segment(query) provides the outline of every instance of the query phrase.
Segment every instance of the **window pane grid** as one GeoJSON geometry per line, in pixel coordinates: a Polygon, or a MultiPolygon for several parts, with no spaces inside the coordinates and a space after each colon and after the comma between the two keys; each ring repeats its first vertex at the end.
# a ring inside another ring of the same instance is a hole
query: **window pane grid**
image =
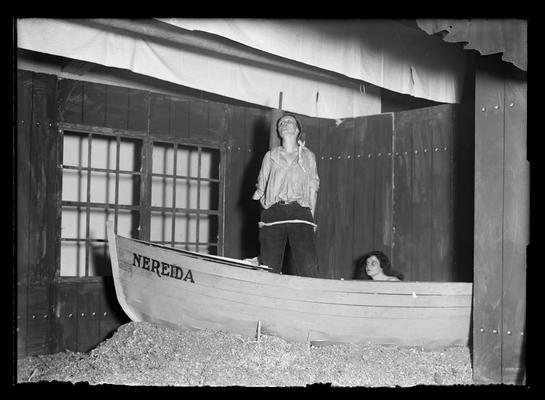
{"type": "Polygon", "coordinates": [[[196,232],[197,242],[196,247],[198,252],[199,248],[199,242],[198,242],[200,235],[199,236],[200,230],[200,217],[199,219],[200,213],[200,206],[201,184],[201,173],[202,153],[202,149],[199,145],[198,150],[198,166],[197,171],[198,175],[197,184],[197,221],[196,232]]]}
{"type": "Polygon", "coordinates": [[[115,232],[123,236],[143,238],[152,242],[217,255],[221,239],[217,234],[222,215],[220,203],[223,188],[220,155],[220,148],[175,142],[157,142],[143,138],[129,137],[110,132],[96,132],[96,129],[67,131],[71,128],[65,126],[61,134],[68,142],[63,141],[63,159],[59,164],[62,181],[61,212],[63,224],[61,235],[61,276],[92,276],[104,268],[105,260],[109,263],[105,221],[113,214],[115,232]],[[155,230],[144,229],[144,237],[140,231],[140,223],[150,224],[145,220],[151,216],[155,219],[155,230]],[[147,181],[152,189],[147,195],[141,191],[147,181]],[[149,149],[150,159],[142,164],[145,149],[149,149]],[[73,273],[62,274],[63,266],[73,273]],[[154,154],[158,146],[158,155],[154,154]]]}
{"type": "MultiPolygon", "coordinates": [[[[90,205],[89,207],[91,192],[90,187],[91,181],[90,176],[91,178],[91,172],[89,168],[87,171],[87,198],[86,203],[87,201],[86,212],[86,238],[89,238],[90,213],[90,205]]],[[[85,246],[85,276],[89,276],[89,246],[85,246]]],[[[92,133],[89,134],[88,150],[88,154],[87,159],[90,164],[91,162],[92,158],[92,133]]]]}
{"type": "MultiPolygon", "coordinates": [[[[129,171],[112,169],[104,168],[94,168],[96,167],[91,168],[82,166],[66,165],[64,164],[60,167],[63,169],[69,170],[84,171],[99,172],[115,174],[116,173],[128,175],[140,175],[142,174],[138,171],[129,171]]],[[[158,174],[153,174],[156,175],[158,174]]]]}
{"type": "Polygon", "coordinates": [[[119,135],[116,139],[116,155],[115,178],[115,196],[114,203],[115,201],[114,216],[114,232],[118,232],[118,209],[117,207],[119,203],[119,186],[120,164],[120,139],[119,135]]]}
{"type": "Polygon", "coordinates": [[[65,200],[61,202],[63,206],[71,207],[75,207],[86,208],[88,204],[92,208],[102,208],[106,211],[111,209],[115,211],[116,210],[140,210],[140,207],[137,205],[128,205],[108,203],[88,202],[90,203],[73,201],[67,201],[65,200]]]}
{"type": "MultiPolygon", "coordinates": [[[[176,213],[176,207],[175,209],[176,201],[176,180],[177,162],[177,158],[178,148],[177,144],[174,144],[174,151],[173,168],[174,174],[173,179],[172,202],[172,214],[175,215],[176,213]]],[[[176,218],[172,218],[171,225],[172,232],[171,233],[172,242],[171,242],[173,247],[175,243],[175,241],[174,243],[175,233],[175,224],[176,218]]]]}
{"type": "Polygon", "coordinates": [[[61,200],[62,227],[61,232],[61,276],[93,276],[99,272],[103,275],[110,275],[109,260],[107,255],[106,222],[113,215],[114,229],[118,234],[121,227],[123,231],[123,236],[135,237],[134,223],[140,220],[141,207],[138,200],[142,176],[138,160],[140,156],[138,149],[142,147],[142,141],[134,138],[121,139],[121,136],[84,132],[76,133],[63,131],[63,164],[59,165],[63,179],[63,194],[61,200]]]}

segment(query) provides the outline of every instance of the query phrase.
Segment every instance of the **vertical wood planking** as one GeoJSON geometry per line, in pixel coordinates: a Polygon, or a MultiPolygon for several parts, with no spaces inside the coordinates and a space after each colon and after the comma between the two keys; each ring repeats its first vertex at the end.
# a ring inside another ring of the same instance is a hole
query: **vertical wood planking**
{"type": "Polygon", "coordinates": [[[376,116],[369,117],[360,117],[355,119],[354,147],[353,164],[354,185],[353,240],[352,251],[354,259],[354,268],[356,268],[361,257],[373,248],[373,230],[374,184],[375,176],[374,159],[367,157],[369,150],[374,147],[375,136],[373,134],[377,128],[375,126],[378,120],[376,116]]]}
{"type": "Polygon", "coordinates": [[[373,156],[374,160],[375,177],[374,190],[374,206],[373,213],[374,217],[373,230],[373,240],[374,246],[371,250],[378,250],[383,251],[391,260],[392,236],[392,153],[393,141],[392,122],[390,114],[385,116],[380,116],[374,129],[375,143],[375,148],[373,156]]]}
{"type": "MultiPolygon", "coordinates": [[[[225,201],[225,256],[235,258],[242,258],[243,250],[242,252],[244,210],[241,205],[244,179],[243,160],[241,156],[241,151],[245,146],[245,108],[238,106],[228,106],[229,134],[230,141],[227,146],[227,157],[225,201]]],[[[255,190],[255,184],[248,183],[253,190],[255,190]]],[[[259,204],[254,204],[255,207],[259,208],[259,204]]],[[[257,174],[254,179],[257,181],[257,174]]]]}
{"type": "Polygon", "coordinates": [[[317,221],[319,228],[317,232],[318,256],[321,278],[334,278],[335,274],[336,249],[335,244],[331,242],[331,238],[335,236],[335,214],[334,209],[335,199],[334,197],[337,186],[333,178],[335,171],[334,172],[333,156],[335,152],[333,133],[336,121],[320,118],[319,123],[320,148],[319,153],[319,165],[321,185],[320,192],[321,198],[317,208],[317,221]]]}
{"type": "Polygon", "coordinates": [[[105,126],[106,120],[106,86],[103,84],[85,82],[83,89],[83,124],[95,126],[105,126]]]}
{"type": "Polygon", "coordinates": [[[243,189],[241,196],[240,203],[244,212],[244,218],[242,235],[242,239],[244,244],[243,253],[243,257],[254,257],[259,254],[260,245],[259,242],[259,232],[257,224],[260,220],[260,211],[259,202],[252,200],[252,196],[254,191],[263,158],[268,150],[270,126],[265,111],[256,109],[246,108],[245,117],[245,146],[242,151],[244,178],[243,189]]]}
{"type": "Polygon", "coordinates": [[[481,58],[477,62],[475,108],[475,190],[474,281],[473,334],[473,381],[484,383],[501,383],[501,338],[502,258],[503,202],[504,117],[503,113],[504,95],[504,83],[495,66],[488,63],[489,59],[481,58]],[[501,108],[495,109],[495,105],[501,105],[501,108]]]}
{"type": "Polygon", "coordinates": [[[148,132],[150,100],[150,93],[142,90],[129,89],[128,98],[128,120],[127,129],[135,131],[148,132]]]}
{"type": "Polygon", "coordinates": [[[78,306],[78,284],[75,282],[56,283],[56,301],[55,305],[56,333],[56,352],[60,352],[68,350],[75,352],[78,348],[77,344],[78,330],[78,320],[77,316],[78,306]]]}
{"type": "Polygon", "coordinates": [[[107,85],[106,88],[105,126],[114,129],[127,129],[128,125],[129,105],[129,89],[127,88],[107,85]]]}
{"type": "Polygon", "coordinates": [[[170,121],[171,117],[170,112],[170,106],[171,102],[169,96],[153,93],[150,94],[150,108],[149,121],[150,119],[149,133],[153,135],[167,137],[171,135],[170,130],[170,121]]]}
{"type": "Polygon", "coordinates": [[[59,82],[59,119],[64,122],[70,123],[81,124],[83,123],[83,82],[67,79],[61,79],[59,82]]]}
{"type": "Polygon", "coordinates": [[[454,235],[453,224],[453,204],[454,200],[453,183],[453,176],[454,172],[453,157],[454,111],[453,106],[448,106],[439,110],[437,115],[430,121],[432,140],[431,147],[433,151],[431,155],[432,177],[431,188],[432,219],[431,240],[431,281],[453,282],[454,273],[453,240],[454,235]]]}
{"type": "MultiPolygon", "coordinates": [[[[317,200],[314,217],[315,223],[317,223],[319,228],[318,215],[320,208],[320,204],[323,200],[322,184],[322,172],[320,168],[321,164],[319,150],[320,152],[320,144],[319,123],[318,119],[301,115],[297,117],[302,126],[302,130],[304,133],[305,146],[315,154],[318,175],[320,179],[320,187],[317,196],[317,200]]],[[[315,237],[315,241],[317,250],[325,244],[318,242],[318,235],[316,230],[315,237]]],[[[318,256],[318,263],[319,271],[327,267],[321,264],[318,256]]],[[[272,125],[276,123],[276,121],[271,121],[272,125]]]]}
{"type": "Polygon", "coordinates": [[[414,239],[414,251],[413,264],[418,281],[431,281],[431,248],[432,244],[431,227],[432,211],[431,196],[431,155],[429,150],[431,145],[430,124],[430,120],[425,117],[412,122],[413,146],[413,171],[412,190],[413,214],[412,235],[414,239]],[[429,149],[425,153],[424,149],[429,149]]]}
{"type": "Polygon", "coordinates": [[[98,295],[99,299],[96,308],[98,308],[99,326],[99,340],[102,341],[110,337],[120,325],[130,322],[130,320],[123,311],[117,300],[113,279],[114,278],[104,278],[103,282],[100,286],[98,295]]]}
{"type": "Polygon", "coordinates": [[[412,126],[408,121],[408,117],[406,113],[394,113],[394,149],[395,153],[394,166],[394,194],[393,217],[394,238],[392,256],[393,254],[392,267],[396,270],[403,273],[405,280],[415,280],[415,271],[413,267],[413,251],[414,241],[412,225],[413,225],[412,188],[413,175],[412,126]]]}
{"type": "Polygon", "coordinates": [[[208,117],[208,139],[212,140],[212,141],[221,143],[227,140],[228,129],[227,106],[223,104],[215,102],[209,102],[208,117]]]}
{"type": "Polygon", "coordinates": [[[141,172],[142,170],[140,193],[140,202],[141,210],[139,218],[139,239],[144,240],[149,240],[150,236],[151,212],[152,179],[152,172],[153,150],[151,139],[143,139],[141,153],[142,151],[142,165],[141,172]]]}
{"type": "Polygon", "coordinates": [[[49,353],[50,327],[49,318],[51,318],[50,311],[50,287],[46,284],[39,284],[37,285],[29,285],[28,290],[28,312],[27,316],[28,320],[27,326],[26,345],[26,352],[28,356],[49,353]]]}
{"type": "Polygon", "coordinates": [[[54,278],[56,269],[57,233],[56,221],[57,213],[56,194],[57,172],[57,147],[56,112],[57,108],[56,99],[56,77],[51,75],[35,74],[33,86],[30,167],[30,192],[29,200],[32,205],[29,210],[29,244],[28,248],[29,260],[30,284],[47,284],[54,278]]]}
{"type": "Polygon", "coordinates": [[[191,100],[190,117],[190,127],[189,131],[192,138],[208,138],[208,102],[201,100],[191,100]]]}
{"type": "MultiPolygon", "coordinates": [[[[320,141],[319,128],[319,124],[318,119],[305,116],[297,116],[298,120],[301,122],[305,136],[305,146],[315,154],[318,164],[319,158],[320,141]]],[[[318,175],[320,172],[318,169],[318,175]]],[[[274,123],[276,121],[271,121],[274,123]]]]}
{"type": "Polygon", "coordinates": [[[27,303],[29,260],[29,212],[31,206],[30,199],[30,174],[31,168],[30,159],[32,116],[32,95],[33,73],[25,71],[18,71],[17,90],[17,146],[17,200],[16,204],[17,214],[17,328],[17,349],[18,357],[26,357],[27,311],[27,303]]]}
{"type": "Polygon", "coordinates": [[[101,289],[101,283],[97,282],[88,282],[82,281],[78,283],[78,296],[77,323],[78,327],[77,334],[77,348],[79,352],[87,352],[96,345],[99,337],[99,315],[97,315],[99,302],[99,289],[101,289]]]}
{"type": "Polygon", "coordinates": [[[527,125],[526,121],[527,105],[527,94],[526,79],[508,73],[505,82],[505,101],[504,105],[505,121],[504,178],[503,194],[504,202],[503,229],[503,271],[502,326],[502,382],[508,384],[522,384],[525,376],[526,297],[526,247],[529,243],[530,176],[527,158],[527,125]]]}
{"type": "Polygon", "coordinates": [[[458,282],[473,282],[474,219],[474,184],[467,184],[474,181],[475,137],[475,112],[474,97],[472,100],[455,108],[453,143],[453,164],[454,174],[453,191],[455,200],[453,206],[453,244],[454,272],[452,280],[458,282]]]}
{"type": "Polygon", "coordinates": [[[333,155],[334,159],[332,163],[334,167],[333,176],[337,186],[336,191],[332,193],[335,197],[335,208],[332,210],[336,216],[334,223],[335,225],[335,235],[334,239],[336,244],[335,270],[334,279],[353,277],[354,263],[352,250],[353,246],[353,233],[354,229],[353,224],[354,202],[354,166],[353,162],[354,150],[354,137],[355,123],[354,119],[349,119],[344,121],[334,130],[332,138],[335,138],[336,151],[333,155]]]}
{"type": "Polygon", "coordinates": [[[186,99],[175,98],[171,98],[170,109],[170,133],[173,137],[178,138],[185,138],[189,137],[190,117],[190,101],[186,99]]]}

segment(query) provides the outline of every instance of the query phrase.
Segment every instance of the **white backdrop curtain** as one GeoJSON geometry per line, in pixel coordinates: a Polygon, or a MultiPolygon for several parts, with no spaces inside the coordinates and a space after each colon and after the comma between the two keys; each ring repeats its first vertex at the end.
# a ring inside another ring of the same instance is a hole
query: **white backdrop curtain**
{"type": "MultiPolygon", "coordinates": [[[[20,19],[17,24],[17,44],[19,48],[120,68],[185,86],[273,108],[277,107],[279,92],[283,92],[283,109],[305,115],[327,118],[346,118],[380,113],[380,90],[372,85],[362,86],[351,81],[326,82],[308,77],[287,74],[280,71],[225,58],[220,58],[132,35],[96,28],[89,25],[61,19],[20,19]]],[[[176,24],[181,29],[196,29],[219,35],[257,49],[324,69],[395,91],[440,102],[455,103],[460,101],[465,62],[463,51],[444,43],[441,39],[391,21],[309,21],[273,20],[191,20],[167,19],[170,25],[176,24]]]]}

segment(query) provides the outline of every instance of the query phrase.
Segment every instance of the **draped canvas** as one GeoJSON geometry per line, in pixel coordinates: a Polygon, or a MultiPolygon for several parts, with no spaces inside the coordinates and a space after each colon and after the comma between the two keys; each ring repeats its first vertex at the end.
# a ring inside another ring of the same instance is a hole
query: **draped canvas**
{"type": "Polygon", "coordinates": [[[162,18],[161,21],[186,29],[207,32],[225,37],[256,49],[362,80],[393,91],[439,102],[456,103],[460,101],[463,79],[465,71],[465,55],[462,49],[457,46],[446,45],[439,37],[430,37],[419,31],[391,20],[294,20],[284,19],[278,20],[256,19],[194,19],[162,18]]]}
{"type": "Polygon", "coordinates": [[[356,80],[325,81],[297,74],[287,74],[275,69],[195,51],[158,41],[148,40],[137,35],[124,34],[72,21],[49,19],[20,19],[17,24],[17,39],[19,48],[61,56],[128,70],[174,83],[272,108],[277,106],[279,93],[283,92],[283,109],[310,116],[336,119],[381,113],[379,87],[440,102],[456,102],[460,101],[464,67],[464,56],[437,37],[431,37],[422,32],[388,20],[372,21],[307,21],[275,20],[175,20],[185,27],[221,33],[219,28],[211,28],[212,21],[218,27],[228,27],[230,32],[222,32],[230,40],[237,34],[240,41],[271,53],[374,84],[363,87],[356,80]]]}
{"type": "Polygon", "coordinates": [[[428,34],[432,35],[438,32],[445,32],[443,39],[447,42],[466,42],[464,48],[469,49],[474,49],[485,55],[497,53],[502,53],[502,59],[511,63],[525,71],[527,70],[527,21],[523,20],[508,19],[417,19],[417,25],[428,34]]]}
{"type": "Polygon", "coordinates": [[[123,69],[193,88],[273,108],[277,107],[279,93],[283,91],[283,110],[315,117],[332,118],[343,118],[380,113],[380,90],[369,85],[363,93],[358,83],[342,82],[338,84],[315,80],[309,77],[289,75],[276,70],[216,57],[199,52],[193,52],[174,46],[97,28],[71,21],[50,19],[22,19],[17,22],[17,43],[19,48],[71,58],[123,69]]]}

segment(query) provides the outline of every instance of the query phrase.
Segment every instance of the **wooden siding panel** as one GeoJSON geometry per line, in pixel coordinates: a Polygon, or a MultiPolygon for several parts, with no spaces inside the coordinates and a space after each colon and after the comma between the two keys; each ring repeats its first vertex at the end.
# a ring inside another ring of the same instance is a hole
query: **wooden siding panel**
{"type": "Polygon", "coordinates": [[[258,255],[260,250],[258,221],[260,221],[260,206],[259,202],[252,199],[263,158],[268,150],[270,127],[265,111],[256,109],[246,108],[245,115],[245,146],[242,150],[240,155],[243,159],[243,189],[240,200],[240,204],[244,212],[243,221],[242,238],[244,245],[243,257],[254,257],[258,255]]]}
{"type": "Polygon", "coordinates": [[[77,314],[78,308],[78,283],[74,282],[60,282],[56,284],[56,302],[55,306],[56,328],[56,351],[59,352],[69,350],[74,352],[78,350],[77,340],[78,322],[77,314]]]}
{"type": "Polygon", "coordinates": [[[421,121],[417,120],[412,123],[413,145],[413,164],[412,197],[413,216],[412,235],[414,239],[414,253],[413,264],[418,281],[431,281],[431,222],[432,218],[431,211],[431,156],[429,151],[424,152],[424,149],[429,149],[431,144],[430,126],[430,120],[421,121]]]}
{"type": "Polygon", "coordinates": [[[374,128],[375,144],[375,150],[373,154],[375,174],[374,178],[373,239],[373,247],[369,250],[378,250],[383,251],[391,260],[392,236],[392,166],[393,128],[391,118],[385,117],[379,118],[378,123],[374,128]]]}
{"type": "Polygon", "coordinates": [[[412,185],[413,179],[413,165],[412,161],[413,157],[412,144],[412,126],[406,122],[403,116],[398,114],[394,114],[395,127],[394,132],[394,149],[395,153],[394,166],[394,189],[393,222],[394,240],[392,254],[392,267],[396,270],[404,274],[404,280],[414,280],[416,275],[416,271],[413,267],[413,248],[414,244],[413,229],[412,185]]]}
{"type": "Polygon", "coordinates": [[[222,143],[227,141],[228,129],[228,121],[227,106],[224,104],[213,102],[209,102],[208,130],[208,139],[214,142],[222,143]]]}
{"type": "Polygon", "coordinates": [[[53,279],[56,269],[57,234],[56,218],[57,214],[56,194],[57,186],[57,140],[56,117],[56,77],[49,75],[36,74],[34,80],[32,106],[32,128],[30,142],[30,188],[29,201],[32,205],[29,209],[29,241],[28,252],[31,283],[46,283],[53,279]]]}
{"type": "Polygon", "coordinates": [[[150,121],[150,125],[149,129],[150,134],[154,135],[167,137],[171,135],[170,128],[170,105],[171,101],[169,96],[153,93],[150,94],[150,113],[149,117],[150,121]]]}
{"type": "Polygon", "coordinates": [[[96,307],[98,308],[99,328],[99,335],[97,343],[103,341],[112,336],[120,325],[130,322],[130,320],[123,311],[119,304],[116,296],[113,278],[105,278],[102,284],[98,288],[97,286],[99,299],[96,307]]]}
{"type": "Polygon", "coordinates": [[[317,233],[318,253],[318,260],[320,268],[320,278],[334,278],[335,274],[336,251],[334,243],[331,242],[331,238],[335,236],[335,212],[332,212],[334,205],[334,197],[337,187],[333,177],[335,173],[334,168],[333,157],[335,153],[334,138],[333,132],[335,128],[335,121],[319,118],[319,125],[320,144],[319,151],[319,162],[318,166],[320,173],[321,186],[320,191],[320,200],[317,205],[316,216],[318,227],[317,233]]]}
{"type": "Polygon", "coordinates": [[[28,316],[26,312],[17,315],[16,326],[17,338],[16,336],[17,350],[17,359],[23,358],[27,356],[27,346],[28,324],[28,316]]]}
{"type": "Polygon", "coordinates": [[[526,81],[509,75],[505,82],[505,101],[504,105],[505,121],[504,177],[503,196],[504,200],[503,233],[503,294],[502,303],[503,307],[502,336],[502,382],[508,384],[522,384],[525,377],[526,294],[526,248],[529,243],[530,177],[529,164],[527,160],[527,124],[526,120],[527,106],[527,92],[526,81]]]}
{"type": "Polygon", "coordinates": [[[176,98],[171,98],[170,109],[170,133],[172,137],[179,138],[189,138],[190,108],[191,104],[189,100],[176,98]]]}
{"type": "Polygon", "coordinates": [[[83,124],[83,82],[67,79],[61,79],[59,82],[59,120],[68,123],[83,124]]]}
{"type": "Polygon", "coordinates": [[[432,144],[428,152],[431,152],[432,177],[431,188],[431,204],[432,208],[431,233],[432,242],[431,249],[431,280],[447,282],[452,280],[454,273],[453,240],[454,235],[453,224],[453,204],[454,200],[453,183],[453,153],[452,149],[454,128],[453,123],[454,116],[452,106],[443,110],[431,121],[432,144]]]}
{"type": "Polygon", "coordinates": [[[128,129],[135,131],[148,132],[149,127],[150,101],[150,94],[151,93],[139,90],[129,89],[128,106],[128,129]]]}
{"type": "Polygon", "coordinates": [[[102,285],[97,282],[85,282],[83,281],[78,283],[78,299],[77,322],[78,327],[77,346],[79,352],[86,352],[90,350],[98,343],[99,337],[99,316],[97,315],[99,304],[99,290],[102,285]]]}
{"type": "Polygon", "coordinates": [[[352,277],[354,269],[353,251],[353,233],[354,229],[353,224],[354,202],[354,166],[353,162],[354,150],[354,139],[355,123],[354,119],[348,119],[337,126],[334,132],[336,151],[333,155],[334,160],[332,160],[333,172],[333,178],[336,184],[334,208],[329,210],[337,216],[334,221],[335,227],[335,234],[334,241],[336,245],[336,253],[333,276],[335,279],[352,277]]]}
{"type": "Polygon", "coordinates": [[[30,159],[32,116],[32,97],[33,73],[25,71],[18,71],[17,84],[17,136],[16,140],[17,146],[17,200],[16,204],[17,214],[17,295],[17,357],[26,357],[27,311],[27,305],[29,258],[29,250],[30,226],[29,214],[30,204],[30,174],[31,170],[30,159]]]}
{"type": "Polygon", "coordinates": [[[49,285],[32,285],[28,287],[28,314],[22,318],[27,318],[26,345],[26,352],[28,356],[48,353],[49,348],[50,330],[50,290],[49,285]]]}
{"type": "Polygon", "coordinates": [[[481,65],[477,70],[476,80],[475,121],[475,208],[474,291],[473,332],[473,379],[477,382],[501,383],[501,339],[502,257],[503,185],[504,129],[504,117],[502,109],[495,109],[494,105],[504,105],[503,78],[488,65],[481,65]]]}
{"type": "MultiPolygon", "coordinates": [[[[243,258],[243,222],[245,219],[245,211],[242,206],[242,200],[243,184],[245,183],[255,190],[255,183],[257,180],[257,175],[248,177],[244,179],[245,172],[243,168],[244,161],[241,151],[245,146],[245,116],[245,108],[237,106],[231,106],[228,108],[229,120],[229,137],[230,141],[227,145],[227,157],[225,201],[225,256],[235,258],[243,258]],[[251,183],[254,178],[255,182],[251,183]]],[[[251,206],[259,208],[259,204],[256,200],[251,206]]]]}
{"type": "Polygon", "coordinates": [[[83,89],[83,124],[94,126],[105,126],[106,120],[106,85],[97,83],[85,82],[83,89]]]}
{"type": "Polygon", "coordinates": [[[105,126],[114,129],[128,129],[129,101],[129,90],[128,88],[113,86],[106,86],[106,109],[105,126]]]}
{"type": "Polygon", "coordinates": [[[192,100],[191,103],[190,113],[189,136],[192,138],[199,138],[204,139],[208,138],[208,102],[200,100],[192,100]]]}
{"type": "Polygon", "coordinates": [[[375,116],[368,117],[360,117],[355,120],[354,153],[353,157],[354,169],[354,206],[353,221],[354,227],[353,238],[353,247],[352,251],[354,259],[354,270],[364,254],[374,248],[373,237],[374,202],[375,184],[375,166],[374,159],[367,156],[374,152],[376,127],[379,123],[379,117],[375,116]]]}
{"type": "MultiPolygon", "coordinates": [[[[297,116],[298,120],[301,122],[303,129],[305,144],[306,147],[314,153],[316,157],[318,163],[319,157],[318,157],[320,146],[319,123],[318,119],[305,116],[297,116]]],[[[271,121],[274,123],[276,121],[271,121]]],[[[317,172],[320,173],[320,171],[317,172]]]]}

